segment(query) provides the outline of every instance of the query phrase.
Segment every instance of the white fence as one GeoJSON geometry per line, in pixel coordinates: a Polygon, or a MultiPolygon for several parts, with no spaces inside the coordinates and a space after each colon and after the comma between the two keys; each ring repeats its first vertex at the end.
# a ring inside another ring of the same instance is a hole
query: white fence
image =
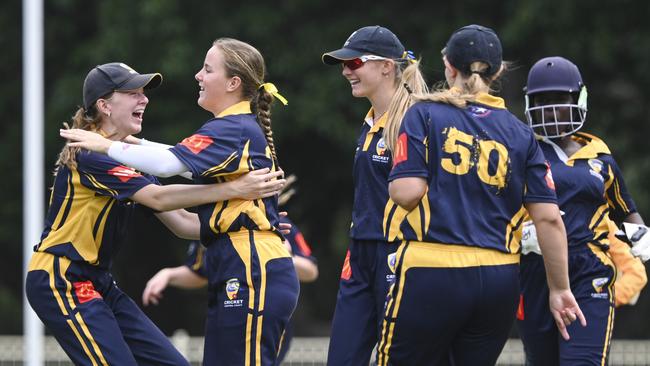
{"type": "MultiPolygon", "coordinates": [[[[292,345],[283,365],[289,366],[308,365],[325,365],[327,349],[329,339],[325,337],[298,337],[293,339],[292,345]]],[[[610,355],[610,365],[650,365],[650,340],[622,340],[614,339],[610,355]]],[[[0,336],[0,366],[23,366],[24,356],[23,342],[21,336],[0,336]]],[[[190,361],[194,365],[200,365],[203,351],[203,337],[190,337],[183,331],[177,331],[171,339],[174,344],[190,361]]],[[[517,339],[510,339],[506,345],[498,361],[497,365],[524,365],[524,358],[521,341],[517,339]]],[[[67,366],[72,364],[60,347],[52,337],[45,337],[45,366],[67,366]]]]}

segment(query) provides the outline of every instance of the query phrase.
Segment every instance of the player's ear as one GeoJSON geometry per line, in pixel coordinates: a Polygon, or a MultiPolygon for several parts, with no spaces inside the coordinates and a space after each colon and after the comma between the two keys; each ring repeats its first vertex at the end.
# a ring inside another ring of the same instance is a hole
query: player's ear
{"type": "Polygon", "coordinates": [[[96,104],[96,108],[100,113],[110,117],[111,113],[111,107],[107,100],[101,98],[97,100],[96,104]]]}
{"type": "Polygon", "coordinates": [[[241,78],[238,76],[232,76],[228,81],[226,86],[228,92],[232,92],[238,89],[241,84],[241,78]]]}

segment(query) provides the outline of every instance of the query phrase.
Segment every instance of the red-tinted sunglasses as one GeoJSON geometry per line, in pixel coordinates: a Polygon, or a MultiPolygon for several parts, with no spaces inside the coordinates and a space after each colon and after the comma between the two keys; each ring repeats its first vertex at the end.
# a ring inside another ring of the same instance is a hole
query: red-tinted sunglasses
{"type": "Polygon", "coordinates": [[[355,70],[358,69],[363,66],[365,62],[373,60],[388,60],[388,58],[372,55],[363,55],[361,57],[349,60],[345,60],[341,63],[345,66],[343,67],[347,67],[351,70],[355,70]]]}

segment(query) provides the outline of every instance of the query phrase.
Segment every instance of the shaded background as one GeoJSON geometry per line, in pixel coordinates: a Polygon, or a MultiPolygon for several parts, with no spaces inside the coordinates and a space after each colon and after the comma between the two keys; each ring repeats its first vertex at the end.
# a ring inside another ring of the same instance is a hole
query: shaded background
{"type": "MultiPolygon", "coordinates": [[[[113,0],[107,1],[45,0],[45,167],[49,173],[64,142],[58,136],[58,129],[82,103],[81,88],[86,73],[97,64],[121,60],[141,72],[160,72],[165,76],[162,87],[150,92],[142,138],[174,144],[197,129],[210,115],[195,104],[199,88],[193,78],[214,38],[229,36],[254,44],[266,58],[269,78],[289,100],[287,108],[277,104],[273,111],[274,134],[280,162],[286,172],[298,175],[298,192],[286,208],[303,232],[319,260],[320,277],[315,283],[303,285],[295,323],[297,336],[327,336],[336,298],[340,268],[347,247],[352,195],[351,167],[357,133],[369,105],[365,99],[352,99],[348,83],[340,76],[340,68],[324,66],[319,60],[323,52],[339,48],[351,32],[361,26],[379,24],[392,29],[407,47],[423,58],[423,69],[431,83],[443,78],[440,50],[453,30],[475,22],[494,28],[503,40],[504,57],[516,66],[504,79],[500,92],[513,112],[523,118],[522,89],[528,69],[540,57],[562,55],[577,63],[589,88],[589,116],[584,130],[604,138],[614,153],[642,215],[649,213],[648,100],[646,93],[650,85],[650,30],[647,17],[650,12],[650,2],[638,0],[622,0],[614,2],[572,1],[491,1],[469,0],[439,4],[429,2],[346,2],[286,0],[253,4],[249,2],[150,0],[113,0]]],[[[16,0],[0,2],[0,76],[0,170],[4,176],[0,204],[0,334],[21,334],[22,197],[21,158],[22,111],[21,4],[16,0]]],[[[187,242],[176,238],[154,218],[138,216],[134,230],[112,269],[120,287],[140,303],[140,295],[147,280],[162,266],[177,266],[183,261],[187,242]]],[[[168,289],[161,305],[144,309],[166,334],[183,327],[193,335],[201,335],[207,300],[204,292],[168,289]]],[[[647,338],[650,333],[650,294],[645,292],[635,307],[622,309],[617,313],[616,338],[647,338]]],[[[48,187],[53,177],[46,175],[48,187]]]]}

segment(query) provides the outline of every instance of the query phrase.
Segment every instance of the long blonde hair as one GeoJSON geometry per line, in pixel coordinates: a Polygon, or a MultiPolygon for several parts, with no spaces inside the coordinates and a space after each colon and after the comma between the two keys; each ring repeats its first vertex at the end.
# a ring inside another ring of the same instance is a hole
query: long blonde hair
{"type": "MultiPolygon", "coordinates": [[[[63,123],[65,128],[73,128],[86,130],[96,132],[100,130],[103,117],[101,113],[100,114],[94,106],[87,111],[84,107],[79,107],[72,117],[71,121],[71,125],[66,122],[63,123]]],[[[54,176],[56,175],[60,167],[66,166],[70,169],[74,169],[77,167],[76,156],[80,149],[79,147],[72,147],[66,144],[62,149],[55,164],[54,176]]],[[[105,99],[111,98],[110,95],[103,97],[105,99]]]]}
{"type": "Polygon", "coordinates": [[[390,151],[394,151],[396,144],[401,122],[406,111],[415,101],[412,97],[412,95],[428,94],[428,88],[425,80],[420,68],[420,60],[414,60],[406,58],[402,60],[396,60],[396,66],[395,81],[397,89],[390,102],[387,113],[387,118],[383,133],[383,137],[387,147],[390,151]]]}
{"type": "Polygon", "coordinates": [[[275,167],[279,166],[273,139],[273,132],[271,126],[271,107],[274,97],[261,86],[263,84],[266,71],[265,64],[263,57],[258,50],[249,44],[232,38],[219,38],[213,42],[213,46],[217,47],[222,51],[224,58],[224,65],[229,77],[238,76],[242,82],[242,96],[247,100],[251,100],[251,110],[256,115],[256,119],[265,136],[275,167]]]}
{"type": "Polygon", "coordinates": [[[425,101],[438,102],[453,105],[459,108],[465,108],[467,104],[475,101],[478,93],[490,93],[495,91],[491,87],[495,81],[499,79],[508,68],[509,62],[502,62],[499,71],[492,75],[486,76],[485,72],[490,66],[484,62],[476,61],[470,65],[471,73],[468,75],[463,73],[459,70],[459,77],[462,77],[461,88],[456,87],[450,88],[444,83],[439,84],[433,92],[427,94],[413,95],[417,101],[425,101]]]}

